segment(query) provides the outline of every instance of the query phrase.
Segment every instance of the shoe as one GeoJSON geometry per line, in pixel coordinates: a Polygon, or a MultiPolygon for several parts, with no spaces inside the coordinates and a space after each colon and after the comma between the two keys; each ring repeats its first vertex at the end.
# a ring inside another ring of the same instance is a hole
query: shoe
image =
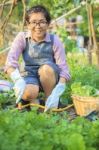
{"type": "Polygon", "coordinates": [[[94,111],[91,112],[91,113],[84,117],[90,121],[95,121],[99,118],[97,116],[98,112],[94,111]]]}
{"type": "MultiPolygon", "coordinates": [[[[45,106],[45,100],[40,99],[38,100],[39,104],[40,105],[45,106]]],[[[40,108],[38,108],[37,111],[38,115],[39,113],[43,113],[44,111],[44,109],[40,108]]]]}
{"type": "Polygon", "coordinates": [[[39,99],[39,104],[43,106],[45,106],[45,100],[39,99]]]}
{"type": "Polygon", "coordinates": [[[19,110],[22,112],[29,111],[27,112],[31,111],[31,107],[29,106],[27,106],[23,108],[22,107],[30,103],[29,101],[26,101],[22,99],[20,101],[16,106],[18,109],[19,110]]]}
{"type": "Polygon", "coordinates": [[[64,104],[59,100],[58,106],[58,110],[60,108],[64,108],[68,105],[64,104]]]}

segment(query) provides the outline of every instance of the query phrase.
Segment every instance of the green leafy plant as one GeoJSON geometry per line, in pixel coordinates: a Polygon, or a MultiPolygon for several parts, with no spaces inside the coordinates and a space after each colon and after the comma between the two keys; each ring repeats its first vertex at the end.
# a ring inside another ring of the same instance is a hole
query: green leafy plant
{"type": "Polygon", "coordinates": [[[80,117],[76,118],[73,122],[68,122],[66,118],[64,116],[63,118],[57,114],[44,114],[46,113],[41,114],[37,114],[35,110],[29,113],[19,113],[15,111],[11,112],[12,111],[0,111],[0,149],[3,150],[13,149],[14,150],[20,149],[21,150],[33,150],[35,147],[35,150],[52,150],[56,149],[61,150],[73,150],[77,149],[84,150],[98,150],[99,142],[98,144],[99,134],[99,122],[98,120],[92,123],[85,119],[80,117]]]}
{"type": "Polygon", "coordinates": [[[81,96],[94,96],[96,92],[96,89],[93,87],[89,85],[82,85],[81,82],[74,82],[71,86],[72,94],[78,95],[81,96]]]}
{"type": "Polygon", "coordinates": [[[58,27],[56,31],[56,32],[59,36],[64,45],[66,53],[71,52],[77,52],[78,50],[77,51],[77,46],[76,41],[68,38],[68,34],[65,28],[63,27],[58,27]]]}

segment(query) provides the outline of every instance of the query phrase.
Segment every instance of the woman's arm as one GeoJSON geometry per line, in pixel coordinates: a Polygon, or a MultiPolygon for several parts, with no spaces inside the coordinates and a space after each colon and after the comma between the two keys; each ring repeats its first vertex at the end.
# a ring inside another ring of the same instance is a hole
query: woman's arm
{"type": "Polygon", "coordinates": [[[12,72],[16,71],[15,70],[15,68],[11,67],[9,67],[6,72],[8,72],[6,73],[10,76],[12,72]]]}
{"type": "Polygon", "coordinates": [[[61,77],[60,76],[59,82],[64,83],[66,83],[67,82],[65,78],[61,77]]]}
{"type": "Polygon", "coordinates": [[[55,35],[54,37],[54,41],[53,48],[55,61],[58,66],[59,67],[61,71],[60,72],[60,77],[59,82],[65,83],[66,82],[69,80],[70,80],[70,75],[68,66],[66,61],[66,57],[65,50],[63,44],[60,40],[58,36],[55,35]]]}
{"type": "Polygon", "coordinates": [[[21,54],[23,50],[24,50],[26,45],[25,36],[23,32],[20,32],[16,37],[13,42],[11,48],[11,50],[9,51],[5,65],[4,71],[10,75],[11,73],[12,72],[17,68],[19,67],[18,61],[19,57],[21,54]]]}

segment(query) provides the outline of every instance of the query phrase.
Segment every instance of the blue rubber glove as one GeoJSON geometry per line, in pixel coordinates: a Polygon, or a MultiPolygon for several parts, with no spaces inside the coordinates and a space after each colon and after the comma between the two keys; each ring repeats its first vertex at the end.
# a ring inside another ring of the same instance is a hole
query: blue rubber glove
{"type": "Polygon", "coordinates": [[[16,100],[16,104],[19,102],[23,95],[25,88],[26,85],[24,80],[22,78],[18,79],[15,83],[15,84],[13,88],[15,93],[15,95],[17,99],[16,100]]]}
{"type": "Polygon", "coordinates": [[[15,95],[17,99],[16,98],[16,103],[18,103],[22,97],[23,94],[26,86],[26,84],[24,80],[21,76],[18,69],[15,70],[15,71],[11,73],[11,76],[10,76],[14,83],[14,87],[13,87],[15,94],[15,95]]]}
{"type": "Polygon", "coordinates": [[[97,89],[96,88],[94,96],[99,96],[99,90],[97,89]]]}
{"type": "Polygon", "coordinates": [[[58,106],[60,96],[62,95],[65,90],[66,85],[64,84],[66,83],[61,83],[59,82],[53,90],[51,94],[48,98],[45,104],[45,108],[44,112],[45,112],[52,108],[57,108],[58,106]]]}

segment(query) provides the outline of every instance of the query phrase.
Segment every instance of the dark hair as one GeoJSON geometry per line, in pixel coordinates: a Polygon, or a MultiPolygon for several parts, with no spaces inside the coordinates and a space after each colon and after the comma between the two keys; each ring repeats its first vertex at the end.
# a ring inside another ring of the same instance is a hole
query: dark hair
{"type": "Polygon", "coordinates": [[[40,5],[35,5],[37,6],[34,6],[28,10],[27,10],[25,18],[26,22],[30,23],[29,22],[29,18],[32,13],[39,13],[39,12],[43,13],[45,17],[48,24],[50,24],[51,20],[50,14],[46,8],[44,6],[40,5]]]}

